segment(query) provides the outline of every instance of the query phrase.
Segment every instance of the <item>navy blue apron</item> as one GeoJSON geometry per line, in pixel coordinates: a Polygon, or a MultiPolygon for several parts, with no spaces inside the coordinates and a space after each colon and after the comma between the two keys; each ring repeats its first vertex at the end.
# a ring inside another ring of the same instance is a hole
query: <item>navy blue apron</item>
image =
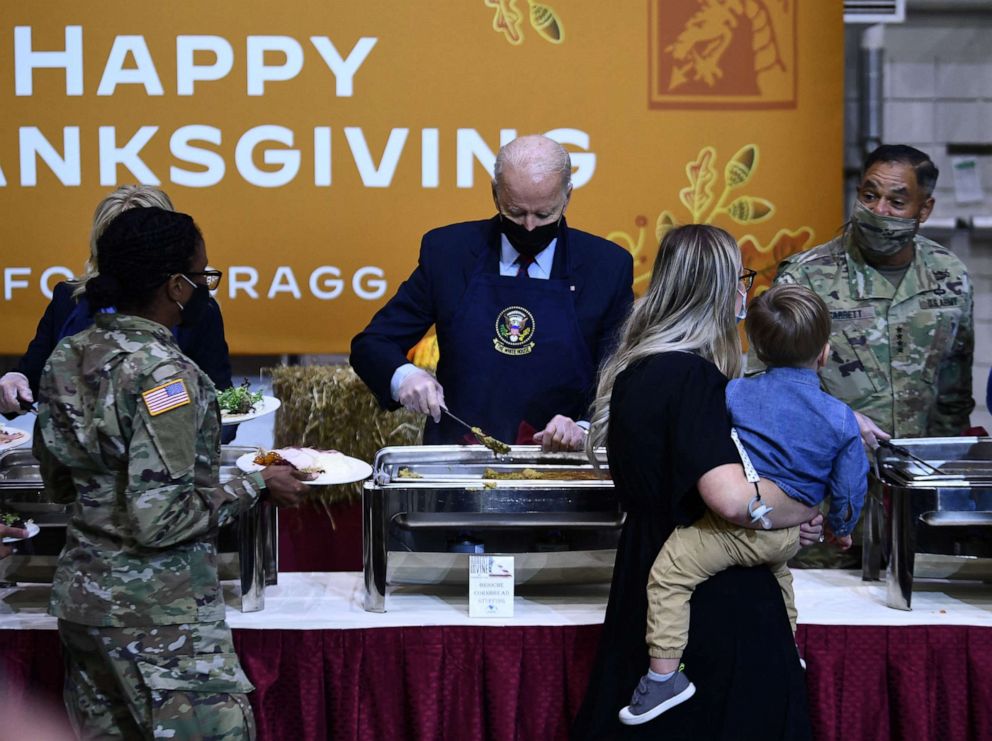
{"type": "MultiPolygon", "coordinates": [[[[504,442],[515,443],[522,422],[540,432],[556,413],[576,419],[585,417],[595,374],[594,360],[579,328],[572,287],[564,267],[568,264],[566,240],[560,237],[556,247],[555,270],[549,280],[499,276],[497,264],[493,272],[491,249],[483,252],[476,264],[458,308],[447,326],[438,326],[439,344],[442,348],[437,377],[444,388],[446,406],[458,416],[504,442]]],[[[444,415],[438,425],[428,418],[423,441],[429,444],[464,442],[465,429],[444,415]]]]}

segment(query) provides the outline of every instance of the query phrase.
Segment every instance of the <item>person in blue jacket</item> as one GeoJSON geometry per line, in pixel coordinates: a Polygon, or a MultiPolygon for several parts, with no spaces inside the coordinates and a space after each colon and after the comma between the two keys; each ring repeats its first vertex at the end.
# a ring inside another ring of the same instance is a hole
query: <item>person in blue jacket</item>
{"type": "MultiPolygon", "coordinates": [[[[118,188],[100,202],[95,212],[90,241],[90,254],[81,280],[61,282],[54,287],[52,298],[37,327],[35,335],[14,369],[0,377],[0,414],[19,414],[34,402],[42,370],[49,356],[60,340],[89,327],[93,321],[84,292],[86,282],[97,274],[97,240],[111,222],[121,213],[131,208],[154,206],[170,211],[175,209],[167,194],[159,188],[142,185],[126,185],[118,188]]],[[[220,307],[211,296],[200,320],[195,325],[173,329],[179,348],[208,375],[219,391],[232,386],[231,368],[220,307]]],[[[223,442],[229,442],[237,431],[235,427],[224,427],[223,442]]]]}
{"type": "Polygon", "coordinates": [[[501,148],[496,158],[492,188],[497,214],[490,219],[455,224],[432,230],[423,237],[417,269],[351,344],[351,364],[385,409],[404,407],[428,415],[423,441],[430,444],[465,442],[466,429],[441,412],[445,409],[505,442],[537,442],[547,450],[582,449],[586,430],[578,423],[586,418],[598,367],[608,354],[632,303],[632,256],[616,244],[568,226],[565,217],[572,189],[570,157],[560,144],[542,135],[520,137],[501,148]],[[408,363],[405,355],[436,324],[440,358],[435,376],[408,363]]]}

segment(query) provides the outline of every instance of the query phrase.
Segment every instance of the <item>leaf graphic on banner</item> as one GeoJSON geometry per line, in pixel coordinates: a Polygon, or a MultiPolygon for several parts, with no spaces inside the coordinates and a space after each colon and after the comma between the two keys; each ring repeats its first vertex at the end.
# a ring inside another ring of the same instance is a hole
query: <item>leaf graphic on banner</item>
{"type": "Polygon", "coordinates": [[[755,145],[749,144],[741,148],[726,165],[724,177],[727,189],[734,189],[746,183],[755,169],[759,151],[755,145]]]}
{"type": "Polygon", "coordinates": [[[731,203],[726,212],[734,221],[740,224],[748,224],[759,223],[768,219],[775,213],[775,207],[771,202],[762,198],[746,196],[741,196],[731,203]]]}
{"type": "Polygon", "coordinates": [[[692,222],[699,223],[701,213],[708,207],[712,200],[712,186],[716,178],[716,172],[712,164],[716,154],[714,147],[707,146],[702,149],[696,159],[686,165],[686,173],[689,180],[690,186],[681,190],[679,194],[680,200],[692,215],[692,222]]]}
{"type": "Polygon", "coordinates": [[[814,232],[810,227],[801,227],[795,230],[780,229],[768,244],[764,245],[752,234],[745,235],[739,242],[742,254],[742,261],[745,266],[757,272],[754,288],[756,296],[772,284],[777,272],[778,265],[789,256],[809,248],[813,240],[814,232]]]}
{"type": "Polygon", "coordinates": [[[524,39],[520,28],[522,20],[522,16],[515,6],[515,0],[484,0],[485,5],[496,9],[492,24],[493,30],[503,34],[509,43],[513,45],[520,45],[524,39]]]}
{"type": "Polygon", "coordinates": [[[661,212],[657,220],[655,233],[657,242],[659,243],[667,232],[676,225],[673,215],[668,211],[666,210],[661,212]]]}
{"type": "MultiPolygon", "coordinates": [[[[767,221],[776,213],[774,203],[761,197],[741,195],[730,202],[729,206],[724,205],[732,196],[732,191],[749,182],[757,169],[759,158],[759,146],[748,143],[736,152],[723,169],[723,183],[718,198],[714,198],[714,190],[719,184],[715,166],[716,161],[716,147],[708,146],[699,151],[697,158],[685,166],[691,187],[679,190],[679,199],[689,211],[692,223],[711,224],[724,214],[738,224],[755,224],[767,221]]],[[[794,230],[780,229],[766,246],[750,233],[739,240],[745,266],[757,271],[756,290],[766,290],[773,280],[779,263],[793,253],[810,248],[814,234],[813,229],[804,226],[794,230]]],[[[624,231],[611,232],[607,237],[628,250],[634,258],[634,294],[641,296],[650,282],[651,268],[661,239],[679,223],[674,214],[667,209],[660,212],[655,222],[655,240],[652,245],[646,238],[645,229],[649,221],[642,215],[636,216],[637,238],[624,231]]]]}

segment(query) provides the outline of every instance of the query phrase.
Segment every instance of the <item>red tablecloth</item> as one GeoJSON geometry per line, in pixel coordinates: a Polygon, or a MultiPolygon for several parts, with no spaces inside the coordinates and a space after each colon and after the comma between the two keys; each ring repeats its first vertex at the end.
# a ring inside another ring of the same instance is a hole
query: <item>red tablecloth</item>
{"type": "MultiPolygon", "coordinates": [[[[582,698],[601,628],[592,625],[549,627],[422,627],[340,630],[234,630],[235,642],[247,672],[257,688],[252,697],[262,740],[323,741],[327,739],[477,739],[549,741],[566,738],[568,724],[582,698]]],[[[992,738],[992,628],[961,626],[866,627],[800,625],[798,639],[809,666],[807,675],[815,735],[820,741],[899,740],[977,741],[992,738]]],[[[27,688],[58,703],[62,673],[56,632],[0,630],[0,666],[8,678],[3,690],[19,694],[27,688]]]]}
{"type": "Polygon", "coordinates": [[[359,571],[363,570],[362,521],[362,502],[357,501],[330,505],[326,508],[318,504],[307,504],[295,509],[280,509],[279,514],[279,572],[320,572],[359,571]]]}

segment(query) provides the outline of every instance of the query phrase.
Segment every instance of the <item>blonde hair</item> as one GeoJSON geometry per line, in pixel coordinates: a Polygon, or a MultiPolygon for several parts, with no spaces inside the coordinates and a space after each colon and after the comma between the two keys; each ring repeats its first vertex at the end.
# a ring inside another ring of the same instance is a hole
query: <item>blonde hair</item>
{"type": "Polygon", "coordinates": [[[594,448],[605,445],[609,420],[610,400],[616,378],[621,372],[639,359],[663,352],[680,351],[694,353],[713,362],[725,376],[734,377],[740,373],[742,352],[735,320],[735,299],[741,271],[741,257],[739,247],[731,235],[717,227],[693,224],[672,229],[662,238],[647,294],[636,301],[622,329],[617,348],[601,368],[590,418],[590,428],[585,447],[592,461],[594,448]]]}
{"type": "Polygon", "coordinates": [[[90,254],[85,264],[83,276],[74,282],[73,298],[81,296],[85,289],[86,282],[98,274],[97,263],[97,242],[109,224],[123,212],[132,208],[156,206],[167,211],[175,211],[174,206],[166,193],[155,186],[139,185],[125,185],[119,187],[100,202],[94,213],[90,237],[90,254]]]}

